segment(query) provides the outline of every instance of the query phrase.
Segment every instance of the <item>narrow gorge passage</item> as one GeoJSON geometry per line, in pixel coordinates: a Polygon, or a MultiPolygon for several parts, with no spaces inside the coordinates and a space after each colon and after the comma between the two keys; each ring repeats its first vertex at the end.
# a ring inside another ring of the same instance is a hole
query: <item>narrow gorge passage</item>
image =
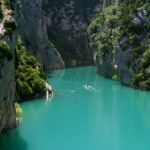
{"type": "Polygon", "coordinates": [[[48,80],[52,85],[55,91],[55,95],[47,100],[46,97],[32,101],[25,102],[20,105],[24,109],[24,114],[20,121],[20,125],[17,129],[0,134],[0,149],[5,150],[13,149],[30,150],[72,150],[98,150],[102,149],[107,150],[146,150],[150,149],[149,138],[150,140],[150,122],[149,118],[150,108],[149,110],[150,103],[149,99],[150,93],[142,91],[131,89],[121,85],[119,82],[110,80],[96,74],[94,74],[95,70],[95,67],[82,67],[80,68],[68,69],[53,71],[48,75],[48,80]],[[87,82],[92,90],[88,90],[83,85],[87,82]]]}

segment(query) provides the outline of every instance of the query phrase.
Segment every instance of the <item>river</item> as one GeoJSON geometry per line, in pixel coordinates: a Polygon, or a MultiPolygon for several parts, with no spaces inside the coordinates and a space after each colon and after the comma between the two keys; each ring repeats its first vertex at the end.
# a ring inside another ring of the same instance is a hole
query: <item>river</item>
{"type": "Polygon", "coordinates": [[[53,71],[48,74],[48,80],[54,89],[55,93],[53,97],[46,99],[46,97],[21,103],[21,107],[23,108],[23,116],[20,120],[20,126],[17,128],[0,134],[0,150],[77,150],[150,150],[150,97],[150,92],[135,90],[121,85],[120,82],[110,80],[99,75],[95,74],[95,67],[80,67],[78,68],[68,69],[53,71]],[[89,85],[88,87],[83,86],[87,81],[89,85]]]}

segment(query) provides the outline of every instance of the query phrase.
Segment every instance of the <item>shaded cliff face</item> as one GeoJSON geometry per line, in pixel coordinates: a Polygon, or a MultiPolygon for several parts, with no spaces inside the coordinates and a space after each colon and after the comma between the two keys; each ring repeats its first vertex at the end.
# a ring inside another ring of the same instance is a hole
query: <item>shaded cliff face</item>
{"type": "Polygon", "coordinates": [[[1,25],[0,32],[0,133],[2,129],[12,128],[16,126],[16,115],[14,103],[15,97],[15,91],[16,87],[15,82],[15,50],[16,37],[16,33],[15,33],[11,35],[7,35],[5,25],[4,27],[4,22],[12,17],[8,14],[10,14],[10,12],[8,9],[4,9],[4,15],[0,22],[0,27],[1,25]]]}
{"type": "Polygon", "coordinates": [[[45,23],[43,15],[42,4],[42,0],[29,0],[31,1],[25,0],[21,0],[21,7],[22,5],[21,14],[22,12],[21,17],[19,13],[17,18],[16,19],[18,23],[18,27],[19,33],[21,36],[25,45],[30,52],[30,53],[34,55],[43,66],[44,70],[57,69],[63,68],[66,66],[65,65],[59,54],[55,52],[51,46],[50,46],[47,34],[47,29],[46,31],[45,23]]]}
{"type": "Polygon", "coordinates": [[[18,36],[21,36],[25,45],[30,51],[30,53],[34,55],[42,64],[45,70],[54,69],[59,69],[64,67],[65,65],[59,54],[53,45],[49,42],[45,25],[43,17],[42,6],[42,1],[40,0],[24,1],[26,0],[18,1],[6,1],[4,0],[0,5],[0,62],[0,131],[3,129],[12,128],[17,125],[16,122],[16,115],[14,103],[15,99],[16,88],[15,77],[15,47],[17,42],[18,36]],[[12,17],[17,21],[18,30],[15,33],[14,30],[16,30],[16,26],[15,22],[12,17]],[[14,11],[10,11],[11,8],[14,11]],[[2,6],[1,4],[5,4],[2,6]]]}
{"type": "Polygon", "coordinates": [[[123,3],[118,6],[112,6],[105,9],[101,14],[97,15],[92,23],[89,27],[88,30],[90,37],[92,46],[95,51],[95,60],[98,72],[105,76],[111,77],[116,74],[119,76],[122,83],[128,86],[140,89],[150,90],[150,75],[149,71],[150,63],[150,51],[149,46],[150,38],[149,34],[150,28],[150,12],[149,14],[150,4],[146,0],[140,1],[127,1],[123,3]]]}
{"type": "Polygon", "coordinates": [[[15,73],[14,58],[12,61],[8,61],[6,57],[3,61],[4,62],[0,64],[0,75],[1,73],[0,82],[0,131],[4,128],[11,128],[15,126],[16,124],[16,116],[14,104],[15,86],[15,73]]]}
{"type": "Polygon", "coordinates": [[[65,61],[67,66],[71,66],[71,60],[77,60],[77,65],[89,63],[92,59],[91,55],[92,53],[91,49],[89,45],[89,41],[86,30],[93,17],[99,12],[101,11],[103,5],[103,1],[97,0],[56,0],[43,0],[43,9],[45,13],[45,21],[50,41],[54,44],[59,51],[61,55],[65,61]]]}

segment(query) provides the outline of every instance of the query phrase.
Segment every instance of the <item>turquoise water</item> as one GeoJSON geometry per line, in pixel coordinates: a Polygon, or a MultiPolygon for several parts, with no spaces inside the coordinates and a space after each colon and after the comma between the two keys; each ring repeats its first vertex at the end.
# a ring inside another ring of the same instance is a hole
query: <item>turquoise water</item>
{"type": "Polygon", "coordinates": [[[46,99],[46,97],[32,101],[22,103],[21,105],[24,111],[24,115],[18,128],[7,132],[0,135],[0,150],[77,150],[150,150],[150,92],[135,90],[122,86],[118,82],[110,80],[95,74],[95,67],[80,67],[82,68],[68,69],[51,72],[48,76],[48,80],[54,88],[55,94],[52,98],[46,99]],[[86,88],[83,85],[87,82],[89,83],[90,87],[86,88]]]}

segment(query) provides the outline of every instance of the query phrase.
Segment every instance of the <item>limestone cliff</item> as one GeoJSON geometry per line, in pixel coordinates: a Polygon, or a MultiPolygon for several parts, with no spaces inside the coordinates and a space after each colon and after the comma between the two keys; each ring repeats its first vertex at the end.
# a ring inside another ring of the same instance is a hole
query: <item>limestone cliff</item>
{"type": "Polygon", "coordinates": [[[8,61],[6,57],[3,61],[4,62],[0,64],[0,75],[1,73],[0,82],[0,131],[4,128],[11,128],[15,126],[16,126],[16,116],[14,104],[15,86],[15,75],[14,62],[14,58],[12,61],[8,61]]]}
{"type": "Polygon", "coordinates": [[[150,55],[149,57],[150,51],[149,46],[150,38],[149,34],[150,28],[150,15],[149,11],[150,5],[146,0],[140,1],[129,1],[129,0],[117,6],[116,5],[105,8],[102,13],[97,15],[92,23],[88,29],[91,41],[91,44],[95,52],[95,60],[98,72],[102,75],[106,76],[111,77],[116,74],[119,76],[122,83],[128,86],[140,89],[150,90],[150,74],[149,70],[150,64],[150,55]]]}
{"type": "MultiPolygon", "coordinates": [[[[16,0],[10,0],[12,1],[6,0],[2,1],[0,0],[0,133],[2,129],[12,128],[17,125],[16,122],[16,115],[14,103],[15,99],[16,88],[15,77],[15,63],[17,63],[15,59],[15,49],[18,37],[19,35],[23,40],[24,44],[28,49],[30,54],[34,55],[41,63],[44,70],[59,69],[65,67],[65,65],[59,54],[53,45],[49,42],[43,16],[42,4],[42,0],[33,0],[29,1],[21,0],[22,1],[16,0]],[[17,26],[16,25],[17,21],[17,26]]],[[[31,56],[30,59],[34,60],[31,56]]],[[[32,94],[34,97],[34,92],[32,94]]],[[[35,65],[37,64],[32,64],[35,65]]]]}
{"type": "Polygon", "coordinates": [[[4,10],[4,14],[3,19],[1,16],[0,25],[0,133],[2,129],[12,128],[17,125],[16,122],[16,115],[14,103],[15,98],[14,98],[16,86],[15,85],[15,52],[14,50],[16,38],[16,33],[12,34],[12,32],[11,30],[7,28],[7,29],[4,27],[8,27],[8,19],[10,22],[13,21],[11,15],[10,17],[10,12],[9,10],[5,8],[4,10]]]}
{"type": "Polygon", "coordinates": [[[4,7],[0,7],[0,44],[2,44],[0,48],[1,49],[0,54],[0,131],[5,128],[11,128],[16,126],[16,115],[14,105],[15,96],[16,91],[15,76],[15,51],[14,51],[16,43],[18,36],[20,36],[29,53],[35,56],[39,60],[42,65],[44,70],[57,69],[64,68],[65,65],[61,57],[56,48],[58,48],[64,58],[69,65],[72,59],[77,59],[78,63],[86,63],[87,61],[91,61],[91,51],[88,43],[88,39],[86,29],[89,23],[92,19],[94,15],[102,10],[103,1],[95,0],[86,0],[82,1],[78,0],[57,1],[51,0],[10,0],[0,0],[0,5],[4,7]],[[12,17],[16,20],[17,24],[17,30],[18,31],[14,32],[15,24],[12,17]],[[5,29],[3,24],[8,18],[8,22],[6,23],[7,29],[5,29]],[[10,11],[10,9],[14,11],[10,11]]]}
{"type": "Polygon", "coordinates": [[[77,65],[85,64],[89,64],[92,60],[92,53],[91,49],[89,45],[89,39],[86,31],[87,27],[95,15],[96,14],[102,10],[103,2],[103,0],[65,0],[67,1],[61,0],[43,0],[43,9],[45,13],[45,21],[50,41],[54,44],[59,51],[65,62],[67,66],[71,66],[71,61],[73,60],[77,60],[77,65]]]}
{"type": "Polygon", "coordinates": [[[34,55],[43,66],[44,70],[57,69],[63,68],[66,66],[65,65],[58,52],[55,52],[53,48],[50,46],[44,19],[42,7],[42,0],[21,0],[21,16],[18,12],[18,16],[16,19],[18,23],[18,29],[19,33],[21,36],[26,47],[30,52],[33,56],[34,55]]]}

